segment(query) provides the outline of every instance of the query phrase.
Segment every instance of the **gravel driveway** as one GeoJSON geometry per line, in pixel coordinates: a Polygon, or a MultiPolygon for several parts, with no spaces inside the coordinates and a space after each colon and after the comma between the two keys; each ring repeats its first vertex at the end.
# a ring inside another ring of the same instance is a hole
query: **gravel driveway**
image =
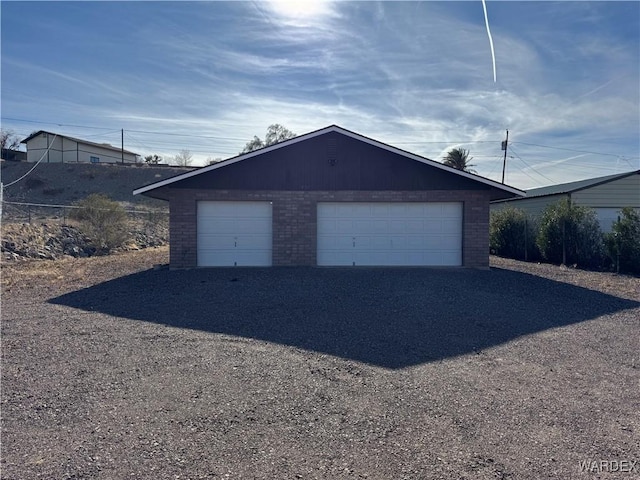
{"type": "Polygon", "coordinates": [[[166,261],[166,248],[94,259],[76,259],[3,268],[2,310],[2,478],[194,479],[199,478],[539,479],[544,478],[640,478],[640,456],[640,279],[562,269],[495,259],[491,271],[444,269],[305,268],[173,270],[151,268],[166,261]],[[607,472],[624,464],[632,471],[607,472]]]}

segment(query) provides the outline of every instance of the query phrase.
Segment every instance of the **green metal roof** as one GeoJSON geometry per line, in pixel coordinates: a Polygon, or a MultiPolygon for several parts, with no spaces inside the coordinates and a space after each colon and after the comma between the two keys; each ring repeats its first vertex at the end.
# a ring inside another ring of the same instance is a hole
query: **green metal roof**
{"type": "Polygon", "coordinates": [[[573,182],[542,187],[531,189],[526,191],[526,198],[538,197],[543,196],[561,194],[571,193],[588,188],[603,184],[629,176],[636,174],[640,174],[640,170],[636,170],[634,171],[611,175],[588,179],[573,182]]]}

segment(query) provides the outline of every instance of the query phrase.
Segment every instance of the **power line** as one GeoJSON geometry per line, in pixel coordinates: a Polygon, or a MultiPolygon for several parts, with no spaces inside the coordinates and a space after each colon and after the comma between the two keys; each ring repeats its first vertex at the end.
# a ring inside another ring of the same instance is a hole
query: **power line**
{"type": "Polygon", "coordinates": [[[185,137],[202,138],[218,140],[233,140],[244,141],[247,139],[243,139],[231,137],[211,136],[204,135],[184,134],[168,132],[151,131],[147,131],[126,129],[126,131],[137,133],[153,134],[157,135],[180,136],[185,137]]]}
{"type": "MultiPolygon", "coordinates": [[[[213,140],[236,141],[245,142],[245,138],[221,136],[189,134],[161,131],[133,130],[125,129],[125,132],[131,132],[152,135],[157,135],[192,138],[200,138],[213,140]]],[[[107,135],[114,131],[113,128],[51,122],[30,120],[11,117],[0,117],[4,120],[34,124],[51,125],[76,128],[100,130],[108,131],[100,135],[107,135]]],[[[630,158],[634,159],[638,157],[630,157],[617,154],[597,152],[531,143],[517,141],[519,142],[510,142],[529,146],[589,154],[615,157],[624,160],[633,168],[636,168],[629,161],[630,158]]],[[[417,146],[431,144],[438,144],[442,145],[453,144],[474,144],[497,143],[497,140],[468,140],[462,141],[444,140],[442,141],[406,141],[394,142],[394,145],[410,145],[417,146]]],[[[170,143],[162,142],[167,145],[184,146],[185,144],[176,145],[175,143],[170,143]]],[[[225,124],[228,126],[240,127],[240,125],[225,124]]],[[[160,142],[154,141],[153,143],[159,144],[160,142]]]]}
{"type": "Polygon", "coordinates": [[[62,126],[78,128],[94,129],[103,130],[110,130],[111,128],[104,127],[86,126],[79,125],[65,124],[51,122],[37,121],[7,117],[2,117],[3,120],[7,120],[12,121],[28,123],[39,124],[51,125],[62,126]]]}
{"type": "Polygon", "coordinates": [[[619,158],[626,158],[622,155],[596,152],[582,150],[572,149],[561,147],[556,147],[538,144],[522,142],[511,142],[531,146],[535,146],[544,148],[561,150],[582,153],[586,153],[590,154],[607,156],[611,156],[619,158]]]}
{"type": "MultiPolygon", "coordinates": [[[[542,177],[551,182],[554,183],[554,181],[545,175],[541,173],[522,159],[513,148],[511,145],[511,152],[527,167],[542,177]]],[[[526,174],[525,170],[521,171],[526,174]]]]}
{"type": "Polygon", "coordinates": [[[57,134],[55,134],[49,145],[40,158],[32,168],[23,175],[17,179],[4,186],[0,184],[0,189],[3,189],[13,185],[14,184],[20,181],[29,175],[39,164],[47,154],[51,148],[54,142],[57,137],[57,134]]]}

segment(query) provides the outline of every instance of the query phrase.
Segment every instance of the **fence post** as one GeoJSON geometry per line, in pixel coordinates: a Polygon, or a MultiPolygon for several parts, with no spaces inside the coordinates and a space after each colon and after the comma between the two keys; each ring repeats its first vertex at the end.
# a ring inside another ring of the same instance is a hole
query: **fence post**
{"type": "Polygon", "coordinates": [[[564,218],[562,220],[562,265],[566,265],[566,243],[565,239],[566,231],[566,222],[564,218]]]}
{"type": "Polygon", "coordinates": [[[525,215],[524,230],[524,239],[525,247],[524,256],[525,262],[528,261],[528,220],[526,216],[525,215]]]}
{"type": "MultiPolygon", "coordinates": [[[[616,245],[616,273],[619,274],[620,272],[620,241],[618,232],[616,231],[614,234],[615,241],[616,245]]],[[[620,223],[620,217],[618,214],[618,223],[620,223]]]]}
{"type": "Polygon", "coordinates": [[[31,205],[28,205],[28,223],[31,224],[31,205]]]}

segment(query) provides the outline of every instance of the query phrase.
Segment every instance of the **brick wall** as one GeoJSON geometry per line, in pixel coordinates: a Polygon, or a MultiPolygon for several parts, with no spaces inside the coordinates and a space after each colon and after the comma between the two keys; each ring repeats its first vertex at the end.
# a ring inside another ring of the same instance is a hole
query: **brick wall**
{"type": "Polygon", "coordinates": [[[170,204],[170,262],[172,268],[191,268],[197,266],[196,223],[197,202],[203,200],[232,201],[272,201],[273,221],[273,265],[279,266],[298,265],[316,265],[316,227],[317,203],[324,201],[351,202],[463,202],[463,266],[471,268],[489,268],[489,191],[285,191],[194,190],[190,189],[172,189],[170,204]]]}

